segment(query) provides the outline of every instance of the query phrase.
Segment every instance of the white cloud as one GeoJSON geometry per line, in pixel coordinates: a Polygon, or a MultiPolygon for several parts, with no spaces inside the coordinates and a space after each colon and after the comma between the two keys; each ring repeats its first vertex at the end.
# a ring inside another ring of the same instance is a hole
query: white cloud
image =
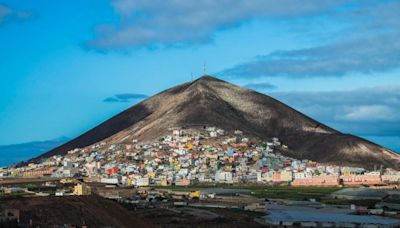
{"type": "Polygon", "coordinates": [[[270,83],[266,82],[259,82],[255,83],[249,83],[243,86],[251,89],[259,90],[263,91],[264,90],[273,90],[277,88],[276,86],[270,83]]]}
{"type": "Polygon", "coordinates": [[[343,76],[350,73],[357,72],[367,74],[377,72],[382,72],[400,68],[400,41],[398,38],[400,35],[400,31],[392,34],[383,34],[379,36],[342,41],[335,43],[312,48],[287,51],[278,51],[264,56],[260,56],[254,61],[238,65],[223,71],[221,75],[228,76],[251,77],[272,77],[279,76],[303,78],[304,77],[312,77],[343,76]]]}
{"type": "Polygon", "coordinates": [[[399,118],[397,114],[396,116],[395,110],[388,106],[382,105],[365,105],[363,106],[362,106],[345,107],[346,112],[341,115],[340,115],[335,118],[340,120],[355,121],[380,121],[378,120],[387,121],[392,121],[399,120],[399,118]]]}
{"type": "Polygon", "coordinates": [[[400,86],[385,86],[379,87],[362,88],[354,90],[344,91],[316,92],[274,92],[268,94],[275,98],[291,106],[317,120],[341,131],[361,135],[390,136],[396,136],[400,135],[400,107],[400,86]]]}
{"type": "Polygon", "coordinates": [[[100,26],[96,39],[88,42],[89,47],[101,49],[118,49],[148,45],[176,45],[207,42],[212,39],[213,34],[216,30],[236,26],[246,21],[256,18],[268,17],[279,18],[290,18],[305,15],[310,15],[320,13],[340,5],[347,1],[341,0],[332,1],[330,0],[282,0],[278,1],[270,0],[171,0],[155,0],[151,1],[143,0],[114,0],[112,3],[113,7],[120,16],[120,22],[116,25],[106,25],[100,26]]]}
{"type": "Polygon", "coordinates": [[[7,7],[3,5],[0,5],[0,23],[2,23],[5,19],[7,16],[11,14],[11,9],[10,9],[7,7]]]}
{"type": "Polygon", "coordinates": [[[362,6],[354,9],[334,14],[333,19],[340,21],[344,21],[349,24],[349,28],[340,31],[339,38],[332,42],[310,48],[290,50],[280,50],[267,54],[259,56],[255,60],[236,65],[221,72],[220,75],[227,77],[295,77],[299,78],[306,77],[312,77],[343,76],[355,73],[369,74],[379,72],[384,72],[400,68],[400,1],[366,1],[362,6]]]}
{"type": "Polygon", "coordinates": [[[1,4],[0,5],[0,25],[5,23],[9,21],[24,21],[30,17],[31,17],[32,14],[29,12],[21,11],[13,9],[5,5],[1,4]]]}

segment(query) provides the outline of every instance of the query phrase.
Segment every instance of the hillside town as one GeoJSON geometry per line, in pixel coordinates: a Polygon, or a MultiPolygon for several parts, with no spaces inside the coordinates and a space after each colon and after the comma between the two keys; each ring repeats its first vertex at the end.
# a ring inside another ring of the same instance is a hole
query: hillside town
{"type": "Polygon", "coordinates": [[[65,156],[59,155],[48,158],[37,164],[32,163],[22,167],[7,167],[0,169],[0,177],[37,177],[44,176],[58,178],[84,177],[87,181],[128,186],[166,186],[170,185],[183,186],[220,183],[225,184],[245,184],[249,183],[268,184],[281,184],[295,186],[330,186],[353,185],[383,185],[398,184],[400,180],[400,171],[376,167],[373,171],[354,167],[342,167],[326,164],[322,164],[308,160],[298,160],[281,155],[280,151],[290,149],[277,138],[272,138],[268,141],[262,141],[248,137],[240,129],[230,132],[214,127],[203,127],[201,128],[182,128],[170,129],[170,134],[166,135],[151,143],[141,143],[134,139],[130,140],[125,139],[118,143],[107,143],[103,141],[88,147],[71,150],[65,156]]]}
{"type": "Polygon", "coordinates": [[[307,227],[400,227],[400,193],[396,190],[400,182],[400,171],[376,167],[373,171],[355,167],[343,167],[306,160],[299,160],[282,155],[289,147],[277,137],[265,141],[250,137],[240,130],[228,131],[214,127],[170,128],[170,133],[152,142],[143,143],[131,138],[122,138],[116,141],[106,140],[84,148],[77,148],[64,155],[58,155],[19,167],[13,166],[0,169],[0,224],[33,227],[65,227],[65,223],[72,227],[102,226],[129,227],[132,221],[126,218],[137,219],[133,223],[141,222],[159,226],[181,227],[195,220],[202,227],[219,224],[228,227],[296,226],[307,227]],[[101,223],[98,217],[90,217],[111,209],[119,212],[119,220],[104,216],[101,223]],[[44,216],[34,216],[39,209],[44,216]],[[148,215],[153,218],[156,213],[158,218],[149,220],[148,215]],[[77,203],[80,208],[72,209],[77,203]],[[49,215],[54,221],[46,219],[49,215]],[[60,213],[69,215],[60,217],[60,213]]]}

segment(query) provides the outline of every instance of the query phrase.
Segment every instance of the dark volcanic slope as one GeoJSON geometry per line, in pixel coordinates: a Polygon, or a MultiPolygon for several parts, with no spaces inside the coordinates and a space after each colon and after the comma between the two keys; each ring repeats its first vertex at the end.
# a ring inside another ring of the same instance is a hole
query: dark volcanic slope
{"type": "Polygon", "coordinates": [[[250,135],[262,138],[279,137],[291,150],[287,155],[297,158],[311,159],[316,161],[344,165],[362,166],[368,168],[381,164],[385,167],[400,168],[400,155],[363,139],[350,135],[345,135],[314,120],[278,101],[268,96],[245,88],[239,87],[209,76],[204,76],[198,80],[180,85],[162,92],[126,110],[73,140],[39,157],[46,157],[56,154],[63,154],[72,149],[84,147],[103,140],[117,142],[135,138],[140,140],[147,141],[155,139],[167,133],[169,128],[190,125],[213,125],[228,130],[240,129],[250,135]]]}
{"type": "MultiPolygon", "coordinates": [[[[33,226],[28,227],[64,227],[63,224],[75,224],[80,226],[83,222],[89,227],[119,227],[123,228],[132,227],[158,227],[151,224],[149,220],[143,219],[133,212],[126,209],[118,203],[95,195],[89,196],[72,196],[58,197],[54,196],[44,197],[18,197],[14,198],[8,197],[0,198],[0,209],[11,208],[21,210],[20,221],[23,224],[29,224],[30,220],[33,222],[33,226]]],[[[18,227],[4,225],[0,222],[0,227],[18,227]]],[[[21,228],[26,226],[17,226],[21,228]]]]}

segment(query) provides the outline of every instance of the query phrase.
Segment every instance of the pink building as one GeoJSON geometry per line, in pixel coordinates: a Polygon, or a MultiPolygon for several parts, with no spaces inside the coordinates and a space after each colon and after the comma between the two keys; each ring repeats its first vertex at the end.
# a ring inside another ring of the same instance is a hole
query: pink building
{"type": "Polygon", "coordinates": [[[334,176],[320,175],[322,176],[317,176],[302,178],[294,179],[291,184],[293,186],[339,186],[339,176],[334,176]]]}
{"type": "Polygon", "coordinates": [[[175,181],[175,185],[178,186],[189,186],[190,184],[190,180],[186,178],[181,178],[183,179],[179,179],[175,181]]]}
{"type": "Polygon", "coordinates": [[[266,173],[270,170],[266,167],[262,167],[261,170],[262,173],[266,173]]]}
{"type": "Polygon", "coordinates": [[[369,185],[382,184],[381,178],[379,174],[363,174],[361,175],[355,175],[341,176],[342,181],[343,179],[343,184],[348,185],[369,185]]]}
{"type": "Polygon", "coordinates": [[[272,175],[272,181],[275,182],[281,182],[281,173],[279,172],[274,172],[272,175]]]}

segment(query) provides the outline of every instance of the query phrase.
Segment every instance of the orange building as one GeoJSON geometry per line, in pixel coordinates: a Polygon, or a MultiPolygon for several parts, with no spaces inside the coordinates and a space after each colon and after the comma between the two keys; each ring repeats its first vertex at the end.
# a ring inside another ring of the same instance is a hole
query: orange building
{"type": "Polygon", "coordinates": [[[281,173],[279,172],[274,172],[272,175],[272,181],[275,182],[281,182],[281,173]]]}
{"type": "Polygon", "coordinates": [[[352,175],[342,176],[341,179],[343,180],[343,184],[348,185],[369,185],[382,184],[381,176],[378,174],[364,174],[358,175],[350,174],[352,175]]]}
{"type": "Polygon", "coordinates": [[[321,176],[317,176],[302,178],[294,179],[291,184],[293,186],[339,186],[339,176],[333,176],[323,175],[319,175],[321,176]]]}
{"type": "Polygon", "coordinates": [[[175,185],[178,186],[189,186],[190,184],[190,180],[186,178],[181,178],[183,179],[179,179],[175,181],[175,185]]]}
{"type": "Polygon", "coordinates": [[[293,177],[292,176],[292,172],[290,171],[283,171],[279,172],[274,172],[272,175],[272,179],[271,177],[272,182],[288,182],[292,181],[293,177]]]}
{"type": "Polygon", "coordinates": [[[47,168],[49,169],[32,170],[27,171],[23,172],[23,176],[25,177],[29,177],[44,176],[48,176],[52,174],[54,170],[51,168],[47,168]]]}

